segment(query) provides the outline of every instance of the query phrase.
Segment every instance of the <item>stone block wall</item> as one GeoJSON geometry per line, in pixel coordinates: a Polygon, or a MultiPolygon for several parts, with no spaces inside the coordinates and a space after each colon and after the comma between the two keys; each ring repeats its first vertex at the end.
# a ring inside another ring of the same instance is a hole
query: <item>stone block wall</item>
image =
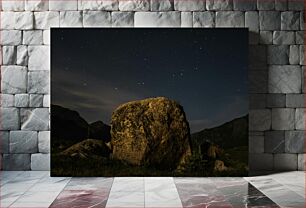
{"type": "Polygon", "coordinates": [[[304,97],[304,0],[299,0],[2,0],[1,11],[0,40],[1,48],[1,114],[0,135],[1,141],[0,156],[3,170],[49,170],[50,161],[50,129],[49,118],[50,94],[50,27],[192,27],[201,28],[228,27],[232,28],[241,27],[249,27],[249,87],[250,97],[249,136],[250,170],[257,171],[304,170],[304,138],[305,134],[304,97]]]}

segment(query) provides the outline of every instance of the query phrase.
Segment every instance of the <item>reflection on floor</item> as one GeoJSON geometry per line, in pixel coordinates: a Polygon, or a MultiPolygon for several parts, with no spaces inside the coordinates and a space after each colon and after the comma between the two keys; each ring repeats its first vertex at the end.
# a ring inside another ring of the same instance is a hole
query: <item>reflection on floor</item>
{"type": "Polygon", "coordinates": [[[180,208],[184,207],[201,208],[209,207],[222,208],[229,207],[233,208],[252,207],[268,208],[275,207],[285,207],[300,208],[305,207],[305,172],[292,172],[269,175],[268,176],[237,178],[230,177],[226,178],[195,178],[147,177],[131,177],[109,178],[96,177],[92,178],[61,177],[51,178],[48,172],[7,171],[1,173],[1,190],[0,207],[37,208],[51,207],[54,208],[71,208],[75,207],[82,208],[112,208],[127,207],[131,208],[142,207],[158,208],[162,207],[173,208],[180,208]]]}

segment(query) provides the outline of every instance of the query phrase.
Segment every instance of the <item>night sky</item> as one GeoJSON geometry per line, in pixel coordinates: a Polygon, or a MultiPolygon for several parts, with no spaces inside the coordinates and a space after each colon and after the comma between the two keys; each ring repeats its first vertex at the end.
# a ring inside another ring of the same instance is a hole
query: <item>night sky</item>
{"type": "Polygon", "coordinates": [[[184,108],[192,132],[216,126],[248,113],[247,63],[248,45],[247,29],[143,29],[106,28],[96,29],[64,29],[58,28],[51,31],[51,48],[52,104],[57,104],[78,111],[82,117],[90,123],[99,120],[109,124],[112,112],[121,104],[129,101],[142,99],[150,97],[164,96],[178,101],[184,108]]]}

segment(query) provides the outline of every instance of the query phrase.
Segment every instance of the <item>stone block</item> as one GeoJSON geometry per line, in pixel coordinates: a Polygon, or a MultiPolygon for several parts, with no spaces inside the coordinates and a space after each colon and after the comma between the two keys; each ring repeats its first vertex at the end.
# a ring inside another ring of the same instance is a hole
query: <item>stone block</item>
{"type": "Polygon", "coordinates": [[[296,37],[296,44],[304,44],[304,31],[297,31],[296,33],[295,31],[296,37]]]}
{"type": "Polygon", "coordinates": [[[168,11],[173,10],[174,6],[173,0],[152,0],[150,1],[151,3],[151,11],[168,11]]]}
{"type": "Polygon", "coordinates": [[[25,171],[26,170],[30,170],[31,160],[30,154],[4,154],[3,157],[3,170],[17,171],[21,171],[21,170],[25,171]]]}
{"type": "Polygon", "coordinates": [[[305,13],[306,12],[300,12],[300,30],[305,30],[305,15],[304,17],[305,13]]]}
{"type": "Polygon", "coordinates": [[[1,115],[1,121],[2,119],[0,126],[0,130],[16,130],[20,128],[20,123],[19,110],[16,108],[2,108],[0,109],[1,115]]]}
{"type": "Polygon", "coordinates": [[[193,27],[193,12],[181,12],[181,27],[193,27]]]}
{"type": "Polygon", "coordinates": [[[295,115],[295,129],[298,130],[305,130],[305,109],[303,108],[296,108],[295,115]]]}
{"type": "Polygon", "coordinates": [[[29,59],[28,53],[27,46],[23,45],[19,45],[18,47],[17,45],[17,61],[16,59],[17,65],[25,66],[28,65],[28,57],[29,59]]]}
{"type": "Polygon", "coordinates": [[[259,110],[250,110],[249,115],[249,130],[252,131],[262,131],[269,130],[271,127],[271,110],[267,109],[263,109],[259,110]]]}
{"type": "Polygon", "coordinates": [[[213,12],[207,11],[205,12],[193,12],[193,27],[208,27],[208,28],[216,26],[215,25],[215,13],[213,12]]]}
{"type": "Polygon", "coordinates": [[[248,11],[250,12],[245,12],[245,27],[249,28],[249,31],[256,32],[260,31],[259,30],[259,21],[258,12],[254,11],[248,11]]]}
{"type": "Polygon", "coordinates": [[[44,95],[43,102],[43,107],[50,107],[50,95],[44,95]]]}
{"type": "Polygon", "coordinates": [[[249,109],[261,109],[266,108],[266,94],[250,94],[249,97],[249,109]]]}
{"type": "Polygon", "coordinates": [[[286,11],[288,8],[288,4],[287,0],[275,0],[275,10],[280,11],[286,11]]]}
{"type": "Polygon", "coordinates": [[[298,166],[297,158],[297,154],[275,154],[274,157],[274,170],[283,171],[292,171],[297,170],[297,164],[298,166]]]}
{"type": "Polygon", "coordinates": [[[36,131],[11,131],[10,134],[10,153],[34,153],[38,152],[38,135],[36,131]]]}
{"type": "Polygon", "coordinates": [[[250,71],[249,74],[249,92],[252,93],[267,93],[268,83],[268,75],[267,71],[250,71]]]}
{"type": "Polygon", "coordinates": [[[78,1],[76,0],[62,1],[58,1],[50,0],[49,3],[49,8],[50,12],[52,10],[58,11],[73,10],[78,10],[78,1]]]}
{"type": "Polygon", "coordinates": [[[28,45],[39,45],[43,44],[43,35],[41,30],[30,30],[28,31],[24,31],[23,34],[23,44],[28,45]]]}
{"type": "Polygon", "coordinates": [[[250,153],[252,154],[249,154],[249,169],[252,171],[269,171],[273,170],[273,155],[271,154],[253,153],[250,153]]]}
{"type": "Polygon", "coordinates": [[[14,17],[14,12],[4,12],[2,11],[0,15],[1,15],[1,20],[0,18],[1,25],[1,29],[10,30],[14,29],[15,27],[15,19],[11,17],[14,17]]]}
{"type": "Polygon", "coordinates": [[[290,10],[299,11],[303,11],[304,9],[304,0],[288,0],[288,9],[290,10]]]}
{"type": "Polygon", "coordinates": [[[233,11],[220,11],[216,12],[216,27],[244,27],[245,25],[245,19],[244,12],[237,11],[231,12],[233,11]]]}
{"type": "Polygon", "coordinates": [[[249,135],[252,136],[264,136],[264,132],[262,131],[249,131],[249,135]]]}
{"type": "Polygon", "coordinates": [[[26,92],[27,84],[27,71],[26,67],[18,66],[2,66],[1,69],[1,87],[2,93],[12,94],[19,93],[24,93],[26,92]]]}
{"type": "Polygon", "coordinates": [[[249,153],[263,153],[264,151],[264,136],[249,136],[249,153]]]}
{"type": "Polygon", "coordinates": [[[111,16],[110,12],[102,11],[84,11],[83,14],[83,23],[84,27],[110,27],[111,25],[111,16]]]}
{"type": "Polygon", "coordinates": [[[112,27],[133,27],[134,25],[134,13],[132,12],[112,12],[111,17],[112,23],[112,27]]]}
{"type": "Polygon", "coordinates": [[[135,14],[134,21],[135,27],[180,27],[181,23],[180,22],[180,12],[136,12],[135,14]]]}
{"type": "Polygon", "coordinates": [[[285,107],[286,105],[286,95],[284,94],[267,94],[267,107],[270,108],[276,108],[285,107]]]}
{"type": "Polygon", "coordinates": [[[14,13],[15,23],[15,29],[29,30],[33,29],[34,25],[34,17],[32,12],[16,12],[14,13]]]}
{"type": "Polygon", "coordinates": [[[29,95],[27,94],[16,94],[15,97],[15,107],[28,107],[29,105],[29,95]]]}
{"type": "Polygon", "coordinates": [[[49,8],[49,1],[47,0],[26,0],[25,3],[25,10],[28,11],[47,11],[49,8]]]}
{"type": "Polygon", "coordinates": [[[14,95],[10,94],[0,94],[0,106],[3,107],[13,107],[14,105],[14,95]]]}
{"type": "Polygon", "coordinates": [[[289,46],[287,45],[271,45],[267,46],[267,60],[268,64],[274,65],[272,64],[280,65],[284,65],[289,63],[289,46]]]}
{"type": "Polygon", "coordinates": [[[15,65],[17,60],[17,51],[16,46],[2,46],[2,64],[5,65],[15,65]]]}
{"type": "Polygon", "coordinates": [[[174,10],[183,11],[204,11],[205,9],[205,1],[201,0],[191,0],[193,1],[188,0],[184,1],[180,0],[174,0],[174,10]]]}
{"type": "Polygon", "coordinates": [[[1,154],[5,153],[9,153],[9,131],[0,131],[0,152],[1,154]]]}
{"type": "Polygon", "coordinates": [[[150,0],[119,0],[119,10],[122,11],[149,11],[150,7],[150,0]]]}
{"type": "Polygon", "coordinates": [[[272,44],[273,40],[273,35],[272,31],[260,31],[260,43],[263,44],[272,44]]]}
{"type": "Polygon", "coordinates": [[[268,131],[266,132],[265,133],[265,139],[264,141],[265,153],[284,153],[285,151],[285,132],[283,131],[268,131]]]}
{"type": "Polygon", "coordinates": [[[288,153],[304,153],[305,147],[305,131],[286,131],[285,134],[285,152],[288,153]]]}
{"type": "Polygon", "coordinates": [[[286,97],[286,107],[293,108],[300,108],[304,107],[304,101],[305,103],[304,94],[287,94],[286,97]]]}
{"type": "Polygon", "coordinates": [[[291,45],[289,49],[289,63],[293,65],[299,64],[300,62],[300,56],[299,54],[300,50],[298,45],[291,45]]]}
{"type": "Polygon", "coordinates": [[[46,45],[50,45],[50,30],[43,30],[43,44],[46,45]]]}
{"type": "Polygon", "coordinates": [[[29,107],[43,107],[43,101],[44,95],[40,94],[30,94],[30,98],[29,107]]]}
{"type": "Polygon", "coordinates": [[[103,11],[114,11],[118,10],[118,6],[119,4],[118,0],[97,0],[93,1],[85,0],[79,0],[78,3],[78,10],[86,10],[103,11]]]}
{"type": "Polygon", "coordinates": [[[49,109],[47,108],[37,108],[35,109],[30,110],[32,109],[25,110],[22,114],[22,123],[21,128],[22,130],[37,131],[45,131],[49,130],[49,109]]]}
{"type": "Polygon", "coordinates": [[[28,93],[34,93],[45,94],[49,94],[50,90],[50,76],[49,71],[31,71],[33,72],[29,72],[28,79],[28,93]]]}
{"type": "Polygon", "coordinates": [[[3,1],[2,4],[2,10],[5,11],[24,11],[25,7],[25,3],[24,0],[20,0],[18,1],[3,1]]]}
{"type": "Polygon", "coordinates": [[[259,43],[264,44],[272,44],[273,40],[273,35],[271,31],[260,31],[260,38],[259,43]]]}
{"type": "Polygon", "coordinates": [[[81,27],[83,26],[82,19],[82,12],[80,11],[62,11],[64,12],[60,12],[60,27],[81,27]]]}
{"type": "Polygon", "coordinates": [[[262,0],[257,0],[257,9],[259,10],[263,10],[265,11],[270,10],[274,10],[275,6],[275,2],[272,0],[266,0],[268,1],[262,0]]]}
{"type": "Polygon", "coordinates": [[[34,12],[34,17],[35,23],[34,25],[35,29],[50,29],[50,27],[59,27],[59,12],[51,11],[47,11],[45,12],[34,12]]]}
{"type": "Polygon", "coordinates": [[[259,11],[259,18],[260,30],[268,30],[266,31],[280,30],[281,28],[281,17],[280,12],[276,11],[259,11]]]}
{"type": "Polygon", "coordinates": [[[20,45],[22,42],[22,36],[21,31],[17,30],[2,30],[1,33],[1,44],[4,45],[20,45]]]}
{"type": "Polygon", "coordinates": [[[294,130],[295,116],[295,109],[287,108],[275,108],[273,109],[272,110],[272,130],[294,130]]]}
{"type": "Polygon", "coordinates": [[[286,11],[281,13],[281,29],[284,30],[299,30],[300,26],[300,13],[298,12],[294,12],[286,11]]]}
{"type": "Polygon", "coordinates": [[[301,171],[305,171],[305,165],[306,167],[305,163],[306,161],[305,157],[306,159],[306,154],[298,154],[298,170],[301,171]]]}
{"type": "Polygon", "coordinates": [[[257,8],[257,4],[256,0],[242,0],[244,1],[238,0],[233,0],[234,10],[243,11],[247,11],[256,10],[257,8]]]}
{"type": "Polygon", "coordinates": [[[38,153],[36,154],[32,154],[31,157],[31,170],[42,171],[46,171],[50,170],[50,154],[46,154],[38,153]]]}
{"type": "Polygon", "coordinates": [[[50,153],[50,131],[40,131],[38,134],[38,148],[40,153],[50,153]]]}
{"type": "Polygon", "coordinates": [[[229,10],[233,10],[233,1],[231,0],[206,0],[206,9],[209,10],[217,11],[218,10],[224,11],[229,10]]]}
{"type": "Polygon", "coordinates": [[[295,43],[295,33],[291,31],[274,31],[273,36],[273,44],[284,45],[296,44],[295,43]]]}
{"type": "Polygon", "coordinates": [[[305,65],[305,61],[304,60],[305,57],[304,50],[305,52],[304,45],[300,45],[300,53],[299,51],[300,57],[300,65],[305,65]]]}
{"type": "Polygon", "coordinates": [[[40,70],[50,70],[50,46],[28,46],[28,55],[29,53],[28,67],[29,71],[40,70]]]}

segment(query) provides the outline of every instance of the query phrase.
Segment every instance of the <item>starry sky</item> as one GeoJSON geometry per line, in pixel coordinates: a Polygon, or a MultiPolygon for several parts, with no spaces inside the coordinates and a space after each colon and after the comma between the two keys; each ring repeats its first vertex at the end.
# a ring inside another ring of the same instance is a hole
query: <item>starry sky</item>
{"type": "Polygon", "coordinates": [[[90,123],[99,120],[109,124],[112,112],[121,104],[129,101],[142,99],[150,97],[164,96],[178,101],[184,108],[190,126],[191,132],[195,132],[216,126],[248,113],[248,93],[247,73],[248,33],[247,29],[215,29],[167,28],[163,29],[151,28],[126,29],[122,28],[94,28],[90,29],[68,28],[53,28],[51,32],[51,83],[52,91],[51,104],[57,104],[78,111],[82,117],[90,123]]]}

